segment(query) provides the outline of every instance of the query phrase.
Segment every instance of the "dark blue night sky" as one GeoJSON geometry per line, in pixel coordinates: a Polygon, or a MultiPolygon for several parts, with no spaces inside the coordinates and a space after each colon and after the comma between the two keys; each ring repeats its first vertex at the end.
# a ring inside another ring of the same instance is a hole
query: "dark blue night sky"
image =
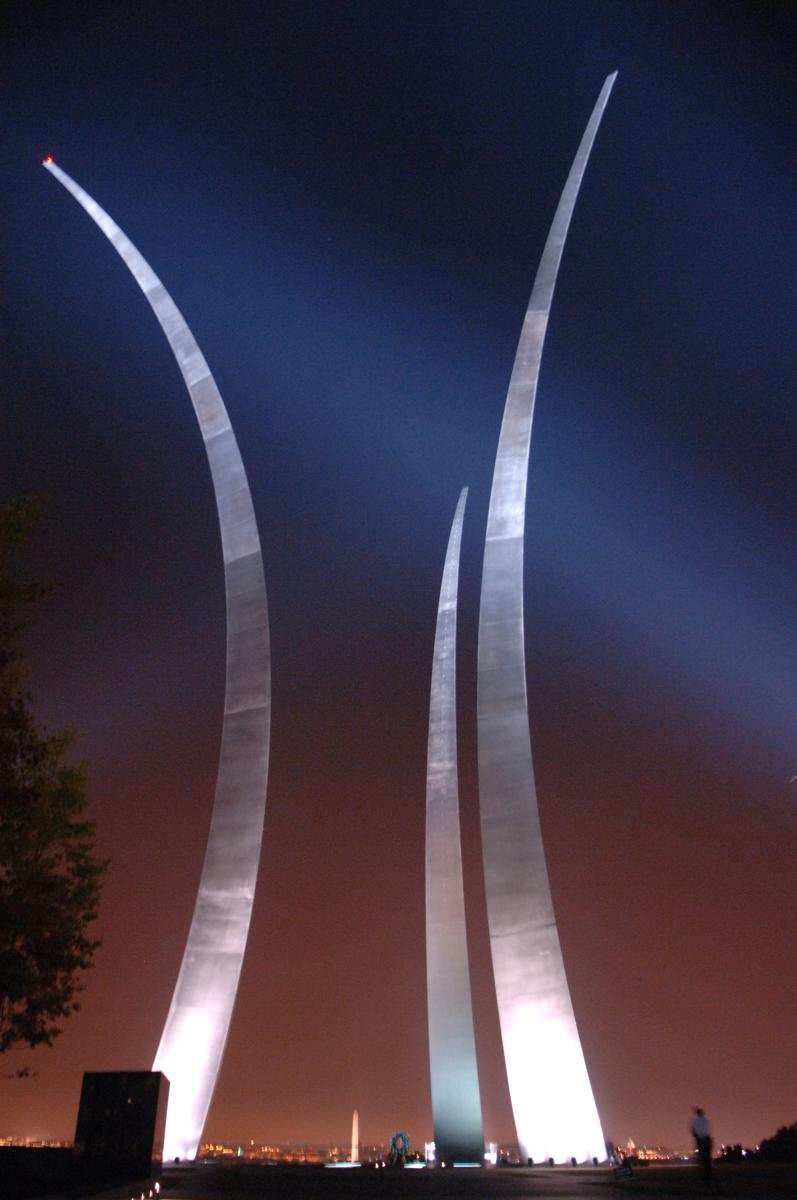
{"type": "Polygon", "coordinates": [[[82,1069],[149,1067],[174,982],[196,886],[215,779],[224,669],[223,578],[209,472],[188,398],[154,318],[109,244],[38,164],[48,152],[106,208],[153,265],[187,318],[219,383],[237,433],[258,512],[271,609],[275,685],[272,765],[260,890],[233,1030],[207,1133],[218,1138],[344,1139],[356,1105],[364,1141],[407,1127],[416,1143],[431,1135],[425,1024],[423,902],[425,737],[436,602],[450,521],[461,485],[469,484],[460,617],[461,764],[475,999],[488,1138],[510,1138],[481,891],[475,761],[475,641],[482,539],[505,389],[535,268],[571,159],[605,75],[620,70],[578,202],[555,298],[535,416],[527,527],[527,642],[532,731],[543,824],[573,999],[607,1137],[685,1145],[691,1105],[707,1107],[718,1140],[753,1142],[793,1118],[797,795],[795,588],[795,39],[778,6],[738,3],[295,3],[8,5],[3,18],[2,265],[2,499],[33,491],[50,497],[45,521],[29,553],[28,571],[62,583],[30,636],[31,688],[43,721],[79,728],[103,848],[113,859],[101,922],[104,941],[83,1005],[53,1050],[35,1052],[38,1077],[0,1088],[0,1133],[71,1137],[82,1069]]]}

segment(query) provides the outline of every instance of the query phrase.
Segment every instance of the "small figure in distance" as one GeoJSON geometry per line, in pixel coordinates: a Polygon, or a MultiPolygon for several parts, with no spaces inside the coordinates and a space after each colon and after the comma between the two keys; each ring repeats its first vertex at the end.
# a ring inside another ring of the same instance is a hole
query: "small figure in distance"
{"type": "Polygon", "coordinates": [[[695,1107],[691,1127],[691,1131],[695,1141],[699,1161],[702,1168],[704,1182],[706,1190],[710,1190],[712,1185],[712,1141],[709,1122],[702,1108],[695,1107]]]}

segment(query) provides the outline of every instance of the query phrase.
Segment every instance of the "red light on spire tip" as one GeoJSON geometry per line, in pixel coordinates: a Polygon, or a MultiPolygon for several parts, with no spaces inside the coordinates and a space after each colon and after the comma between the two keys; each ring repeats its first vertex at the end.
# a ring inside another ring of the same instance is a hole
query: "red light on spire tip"
{"type": "Polygon", "coordinates": [[[44,158],[43,162],[43,166],[44,165],[55,162],[52,155],[48,155],[44,158]]]}

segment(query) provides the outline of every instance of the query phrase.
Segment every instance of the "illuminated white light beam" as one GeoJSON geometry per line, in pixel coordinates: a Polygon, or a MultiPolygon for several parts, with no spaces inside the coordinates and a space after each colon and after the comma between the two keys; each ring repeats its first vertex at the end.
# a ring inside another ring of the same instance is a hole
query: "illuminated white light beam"
{"type": "Polygon", "coordinates": [[[587,161],[617,73],[606,78],[568,176],[541,259],[524,322],[507,395],[492,484],[481,589],[477,683],[478,760],[484,868],[492,957],[508,1082],[518,1138],[523,1155],[536,1161],[605,1158],[605,1145],[574,1016],[555,922],[537,806],[530,742],[525,663],[523,599],[523,551],[530,436],[543,345],[563,247],[587,161]]]}
{"type": "Polygon", "coordinates": [[[460,494],[451,529],[441,585],[433,656],[428,743],[426,801],[426,937],[428,1026],[435,1151],[439,1160],[473,1160],[481,1164],[484,1151],[483,1126],[472,1011],[462,870],[457,757],[456,681],[457,604],[460,550],[467,492],[465,487],[460,494]]]}
{"type": "Polygon", "coordinates": [[[271,706],[270,656],[267,600],[258,531],[245,471],[225,406],[206,362],[186,322],[154,272],[114,221],[92,198],[48,157],[43,165],[73,195],[114,246],[145,295],[169,343],[193,403],[211,469],[223,549],[227,613],[227,658],[225,700],[220,759],[208,844],[193,917],[175,991],[153,1067],[170,1079],[164,1158],[195,1158],[220,1067],[235,999],[247,939],[258,869],[266,798],[271,706]]]}

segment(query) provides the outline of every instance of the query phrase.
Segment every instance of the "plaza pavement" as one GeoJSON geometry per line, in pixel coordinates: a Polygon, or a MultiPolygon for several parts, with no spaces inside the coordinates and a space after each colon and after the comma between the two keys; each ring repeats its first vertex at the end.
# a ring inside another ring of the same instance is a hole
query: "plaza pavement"
{"type": "MultiPolygon", "coordinates": [[[[632,1197],[672,1198],[706,1195],[699,1169],[689,1164],[638,1167],[631,1181],[616,1181],[608,1168],[506,1168],[475,1170],[332,1170],[319,1167],[273,1166],[254,1163],[228,1164],[195,1164],[165,1168],[161,1176],[161,1200],[548,1200],[628,1200],[632,1197]]],[[[729,1164],[716,1167],[712,1195],[743,1200],[797,1200],[797,1165],[729,1164]]]]}

